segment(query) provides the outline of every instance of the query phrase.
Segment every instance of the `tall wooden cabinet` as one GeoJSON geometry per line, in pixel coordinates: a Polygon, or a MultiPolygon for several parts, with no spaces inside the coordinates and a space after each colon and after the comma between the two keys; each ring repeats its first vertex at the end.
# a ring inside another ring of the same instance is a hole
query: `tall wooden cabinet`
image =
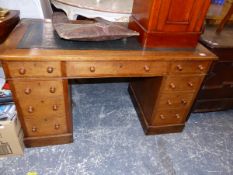
{"type": "Polygon", "coordinates": [[[147,47],[195,47],[199,38],[204,19],[210,4],[210,0],[185,0],[187,1],[179,0],[149,0],[145,1],[139,0],[135,0],[133,7],[133,15],[132,20],[129,27],[140,32],[140,39],[143,45],[147,47]]]}

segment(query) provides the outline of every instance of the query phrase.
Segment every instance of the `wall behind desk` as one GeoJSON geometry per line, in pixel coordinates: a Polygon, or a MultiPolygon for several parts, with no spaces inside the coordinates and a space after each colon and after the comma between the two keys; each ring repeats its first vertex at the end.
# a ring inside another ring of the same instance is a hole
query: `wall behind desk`
{"type": "Polygon", "coordinates": [[[49,0],[0,0],[0,7],[1,7],[14,10],[20,10],[20,17],[23,18],[35,18],[40,19],[51,18],[51,12],[52,12],[49,0]]]}

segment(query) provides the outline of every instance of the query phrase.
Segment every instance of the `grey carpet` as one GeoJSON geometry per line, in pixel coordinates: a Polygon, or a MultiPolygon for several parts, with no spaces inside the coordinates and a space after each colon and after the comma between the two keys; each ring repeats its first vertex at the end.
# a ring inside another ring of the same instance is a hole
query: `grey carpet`
{"type": "Polygon", "coordinates": [[[222,112],[218,112],[198,114],[192,114],[186,126],[185,130],[181,133],[152,136],[145,136],[143,132],[127,90],[127,83],[101,83],[97,84],[81,84],[72,86],[73,91],[74,143],[70,144],[26,149],[24,156],[20,157],[0,158],[0,175],[24,175],[30,171],[35,171],[40,175],[233,175],[233,110],[222,112]]]}

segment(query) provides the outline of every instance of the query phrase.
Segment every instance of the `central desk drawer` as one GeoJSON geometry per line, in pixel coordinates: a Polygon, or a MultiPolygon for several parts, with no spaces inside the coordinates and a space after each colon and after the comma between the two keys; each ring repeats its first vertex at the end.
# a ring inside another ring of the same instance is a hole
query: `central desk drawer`
{"type": "Polygon", "coordinates": [[[126,77],[139,76],[158,76],[167,74],[168,68],[168,64],[167,62],[159,61],[124,61],[116,61],[110,62],[104,61],[101,61],[97,62],[67,62],[66,66],[66,70],[67,76],[76,77],[102,77],[115,76],[113,77],[122,76],[126,77]]]}

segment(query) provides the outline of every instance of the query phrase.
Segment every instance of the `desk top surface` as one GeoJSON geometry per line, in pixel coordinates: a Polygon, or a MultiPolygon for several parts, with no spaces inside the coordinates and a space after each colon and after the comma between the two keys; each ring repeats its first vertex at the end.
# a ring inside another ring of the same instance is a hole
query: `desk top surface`
{"type": "Polygon", "coordinates": [[[194,49],[146,49],[142,47],[135,37],[113,41],[95,42],[88,42],[68,41],[59,38],[52,26],[51,22],[39,20],[26,19],[21,21],[4,44],[0,48],[1,51],[0,56],[0,60],[15,60],[26,61],[35,60],[42,61],[40,60],[49,61],[66,61],[70,60],[85,61],[92,60],[90,61],[105,60],[113,61],[116,60],[213,60],[217,57],[200,44],[194,49]]]}

